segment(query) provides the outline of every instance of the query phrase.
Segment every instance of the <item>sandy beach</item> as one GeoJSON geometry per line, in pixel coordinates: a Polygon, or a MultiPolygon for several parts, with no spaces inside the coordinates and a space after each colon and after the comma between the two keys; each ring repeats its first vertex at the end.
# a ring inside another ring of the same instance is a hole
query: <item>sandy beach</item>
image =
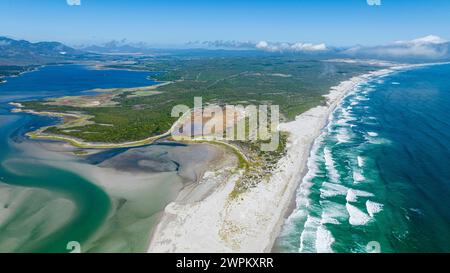
{"type": "Polygon", "coordinates": [[[216,184],[217,186],[210,194],[201,200],[197,200],[193,202],[182,202],[178,199],[167,206],[159,224],[152,237],[148,252],[270,252],[284,222],[286,214],[291,206],[294,195],[307,169],[307,162],[312,144],[326,125],[330,115],[345,95],[357,86],[371,78],[386,75],[400,69],[410,67],[401,65],[395,67],[383,69],[349,79],[332,88],[326,97],[328,105],[315,107],[296,117],[294,121],[280,124],[280,130],[290,133],[287,148],[287,154],[279,161],[275,173],[266,181],[262,181],[255,187],[242,194],[236,199],[230,199],[230,193],[241,174],[230,172],[225,169],[217,172],[206,172],[199,184],[216,184]]]}

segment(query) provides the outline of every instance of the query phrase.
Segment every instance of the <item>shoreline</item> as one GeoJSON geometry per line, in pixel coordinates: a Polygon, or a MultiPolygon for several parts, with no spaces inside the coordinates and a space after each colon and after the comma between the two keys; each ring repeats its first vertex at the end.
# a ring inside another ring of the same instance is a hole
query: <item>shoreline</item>
{"type": "Polygon", "coordinates": [[[293,122],[282,124],[282,126],[287,126],[287,130],[292,134],[297,130],[300,129],[301,123],[295,124],[295,122],[310,111],[312,112],[317,111],[316,115],[312,114],[316,119],[316,126],[313,127],[313,133],[307,141],[306,146],[300,159],[300,169],[298,174],[293,179],[290,184],[290,188],[285,207],[283,208],[279,218],[270,234],[270,241],[264,249],[264,252],[272,252],[275,242],[281,231],[285,221],[296,208],[296,192],[308,172],[308,168],[307,164],[313,147],[316,140],[321,134],[323,129],[329,124],[331,115],[346,96],[359,85],[371,80],[374,78],[386,76],[397,71],[397,70],[409,67],[409,65],[400,65],[400,66],[385,68],[361,75],[353,77],[350,79],[342,82],[337,86],[331,88],[329,94],[323,96],[328,99],[326,107],[320,106],[311,109],[301,115],[296,117],[296,121],[293,122]],[[290,123],[292,124],[293,128],[289,128],[290,123]]]}
{"type": "MultiPolygon", "coordinates": [[[[78,148],[89,149],[101,149],[124,148],[131,148],[143,146],[154,143],[157,140],[171,135],[171,133],[178,124],[179,120],[178,120],[173,123],[171,128],[167,131],[158,135],[150,136],[146,138],[142,139],[117,143],[93,142],[84,141],[74,137],[62,135],[50,134],[44,134],[43,131],[52,126],[41,127],[34,131],[28,132],[25,135],[32,139],[56,141],[64,142],[78,148]]],[[[35,115],[64,118],[65,117],[70,117],[89,122],[90,117],[83,114],[79,114],[58,112],[53,112],[45,111],[41,112],[30,109],[25,109],[21,103],[15,101],[7,103],[15,108],[10,111],[13,113],[23,113],[35,115]]],[[[157,81],[148,76],[148,80],[153,80],[154,84],[150,85],[126,88],[121,88],[124,92],[131,91],[136,93],[141,92],[153,91],[160,87],[172,84],[175,81],[157,81]]],[[[100,89],[85,90],[85,92],[107,93],[117,89],[114,88],[100,89]]],[[[80,65],[97,70],[98,64],[71,63],[70,64],[80,65]]],[[[22,72],[18,75],[12,76],[10,77],[17,77],[23,74],[37,70],[50,65],[41,65],[32,70],[22,72]]],[[[114,69],[110,70],[115,70],[140,71],[138,70],[114,69]]],[[[56,66],[65,64],[50,64],[56,66]]],[[[59,125],[63,125],[64,121],[59,123],[59,125]]],[[[0,82],[0,84],[6,82],[6,79],[4,82],[0,82]]]]}
{"type": "MultiPolygon", "coordinates": [[[[46,134],[42,133],[50,126],[42,127],[34,131],[28,132],[26,134],[29,138],[34,139],[48,140],[65,142],[75,147],[87,149],[101,149],[124,148],[131,148],[138,147],[154,143],[154,141],[170,136],[171,133],[178,124],[178,119],[167,132],[157,135],[148,137],[144,139],[132,141],[122,142],[121,143],[87,142],[73,137],[60,135],[46,134]]],[[[16,108],[11,110],[12,113],[24,113],[34,115],[56,117],[62,118],[69,117],[87,121],[92,117],[80,114],[57,112],[51,112],[45,111],[41,112],[30,109],[25,109],[21,103],[13,102],[9,102],[8,104],[16,108]]],[[[171,84],[173,82],[161,82],[154,85],[134,88],[133,89],[155,90],[159,87],[171,84]]],[[[100,90],[94,89],[95,92],[109,92],[109,90],[100,90]]],[[[59,124],[65,124],[63,122],[59,124]]]]}
{"type": "Polygon", "coordinates": [[[346,96],[359,85],[374,79],[375,78],[388,76],[394,73],[405,70],[430,66],[441,65],[448,65],[450,62],[441,62],[439,63],[411,64],[401,64],[388,67],[365,74],[354,77],[349,80],[341,82],[338,86],[332,87],[329,94],[324,96],[328,99],[327,104],[329,108],[325,123],[324,123],[319,132],[310,144],[307,152],[308,155],[303,163],[303,169],[301,174],[298,179],[297,185],[292,193],[291,198],[276,228],[271,235],[273,238],[270,247],[266,248],[266,252],[272,252],[275,242],[281,231],[285,221],[296,209],[296,193],[298,188],[305,178],[309,170],[308,167],[308,161],[316,140],[320,137],[324,128],[330,123],[332,114],[346,96]],[[353,80],[356,80],[354,86],[339,94],[339,86],[353,80]]]}
{"type": "MultiPolygon", "coordinates": [[[[168,131],[162,134],[154,136],[149,137],[145,139],[120,143],[102,143],[86,142],[72,137],[66,136],[57,135],[43,134],[43,131],[49,127],[45,126],[31,132],[27,132],[26,135],[31,139],[49,140],[56,141],[64,142],[69,144],[76,148],[91,149],[101,149],[124,148],[131,148],[138,147],[146,145],[151,144],[155,141],[165,137],[170,136],[172,128],[168,131]]],[[[17,113],[23,113],[42,116],[61,117],[72,117],[80,119],[86,119],[86,117],[82,115],[78,114],[73,114],[54,112],[39,112],[32,110],[22,109],[20,103],[11,102],[10,105],[17,107],[10,112],[17,113]]]]}
{"type": "MultiPolygon", "coordinates": [[[[345,96],[357,86],[374,78],[385,76],[404,69],[431,65],[435,64],[422,64],[418,65],[400,65],[381,69],[350,78],[331,88],[329,94],[324,96],[327,100],[327,104],[315,107],[296,117],[294,121],[280,124],[280,130],[290,133],[287,148],[287,154],[278,163],[277,168],[266,183],[262,182],[255,187],[242,194],[241,198],[235,201],[229,200],[228,196],[236,181],[233,176],[229,177],[209,196],[200,202],[188,204],[181,204],[174,202],[167,206],[161,220],[153,234],[149,247],[147,252],[270,252],[273,248],[275,242],[278,237],[286,219],[295,208],[295,193],[308,170],[307,164],[312,147],[315,141],[329,121],[330,116],[345,96]],[[203,237],[207,238],[208,243],[204,245],[197,240],[203,237]]],[[[204,181],[208,182],[210,178],[204,177],[204,181]]]]}
{"type": "Polygon", "coordinates": [[[49,65],[44,64],[42,65],[34,65],[36,66],[31,65],[30,69],[17,73],[19,74],[14,75],[4,76],[0,76],[0,84],[3,84],[8,82],[7,78],[14,78],[19,77],[27,73],[35,72],[36,71],[49,65]]]}
{"type": "MultiPolygon", "coordinates": [[[[317,126],[319,130],[315,132],[313,139],[310,142],[301,161],[301,173],[297,178],[298,182],[292,182],[295,186],[291,193],[288,204],[284,210],[283,213],[271,234],[271,240],[264,252],[272,252],[275,242],[279,235],[287,218],[296,210],[296,193],[300,185],[303,181],[309,170],[307,165],[315,142],[320,136],[324,128],[329,124],[331,116],[344,98],[359,85],[377,77],[384,77],[398,70],[390,66],[390,68],[381,69],[373,72],[354,77],[346,81],[341,82],[338,86],[331,88],[330,93],[324,96],[327,98],[327,109],[324,109],[319,125],[317,126]],[[339,86],[347,84],[347,82],[352,84],[340,90],[339,86]]],[[[314,108],[309,110],[316,109],[314,108]]]]}

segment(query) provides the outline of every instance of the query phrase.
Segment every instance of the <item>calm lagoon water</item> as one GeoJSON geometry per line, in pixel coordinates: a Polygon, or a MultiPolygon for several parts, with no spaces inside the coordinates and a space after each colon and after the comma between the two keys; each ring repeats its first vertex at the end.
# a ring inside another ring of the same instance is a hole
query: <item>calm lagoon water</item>
{"type": "Polygon", "coordinates": [[[0,247],[0,252],[10,251],[23,252],[67,252],[66,246],[69,241],[84,242],[95,232],[104,221],[110,211],[111,201],[106,193],[100,188],[73,172],[52,167],[42,161],[32,160],[25,151],[19,150],[15,144],[25,139],[24,134],[34,128],[54,123],[55,119],[22,114],[10,113],[12,107],[7,103],[35,99],[72,95],[87,94],[83,91],[98,88],[110,88],[148,86],[156,83],[146,78],[153,73],[116,70],[96,70],[82,65],[65,65],[61,66],[47,66],[33,72],[26,73],[18,77],[7,78],[7,82],[0,85],[0,221],[0,247]]]}

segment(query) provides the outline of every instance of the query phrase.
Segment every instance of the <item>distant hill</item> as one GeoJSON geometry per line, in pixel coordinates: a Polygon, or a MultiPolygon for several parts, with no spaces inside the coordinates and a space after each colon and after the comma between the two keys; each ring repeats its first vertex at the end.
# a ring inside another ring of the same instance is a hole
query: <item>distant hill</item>
{"type": "Polygon", "coordinates": [[[387,60],[406,61],[416,61],[420,62],[427,61],[446,61],[450,60],[450,42],[447,41],[435,35],[429,35],[427,36],[407,41],[398,41],[390,44],[370,47],[358,46],[343,50],[340,53],[348,56],[360,58],[374,58],[387,60]]]}
{"type": "Polygon", "coordinates": [[[127,55],[127,54],[132,55],[140,55],[151,54],[155,52],[152,48],[151,50],[149,46],[144,43],[129,43],[125,40],[118,41],[114,40],[103,44],[95,45],[84,46],[80,46],[80,49],[87,52],[103,54],[109,54],[118,55],[122,54],[127,55]]]}
{"type": "Polygon", "coordinates": [[[374,59],[405,62],[419,62],[450,61],[450,42],[436,35],[429,35],[411,40],[403,41],[397,41],[382,45],[366,46],[362,45],[349,47],[336,47],[331,45],[321,44],[315,44],[300,42],[289,43],[264,41],[256,42],[222,41],[200,41],[189,42],[188,46],[208,49],[245,50],[256,50],[274,53],[293,54],[300,54],[307,57],[320,58],[337,58],[374,59]]]}
{"type": "Polygon", "coordinates": [[[16,40],[0,36],[0,66],[24,66],[79,61],[115,61],[130,58],[130,55],[144,56],[179,55],[209,55],[213,56],[250,55],[299,55],[309,58],[319,59],[334,58],[373,59],[406,62],[417,62],[450,61],[450,42],[434,35],[423,37],[407,41],[397,41],[389,44],[374,46],[335,47],[322,44],[295,43],[247,42],[226,41],[204,42],[192,42],[180,48],[155,48],[145,43],[130,43],[125,39],[117,41],[116,40],[97,45],[86,45],[73,48],[58,42],[38,42],[34,43],[23,40],[16,40]]]}
{"type": "Polygon", "coordinates": [[[33,43],[23,40],[16,40],[5,37],[0,37],[0,65],[35,65],[70,61],[78,58],[84,54],[83,51],[77,50],[58,42],[41,42],[33,43]]]}

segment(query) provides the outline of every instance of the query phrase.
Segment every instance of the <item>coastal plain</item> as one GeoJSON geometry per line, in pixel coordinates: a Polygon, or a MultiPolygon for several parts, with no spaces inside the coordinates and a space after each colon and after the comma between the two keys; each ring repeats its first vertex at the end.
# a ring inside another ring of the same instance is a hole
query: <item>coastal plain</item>
{"type": "MultiPolygon", "coordinates": [[[[138,59],[133,63],[99,66],[95,70],[125,70],[150,71],[152,80],[159,84],[141,87],[92,89],[75,96],[62,96],[36,100],[23,100],[13,105],[17,114],[34,114],[60,118],[59,122],[36,128],[27,135],[32,138],[52,141],[61,140],[69,144],[59,144],[56,153],[64,155],[66,159],[61,161],[51,160],[52,166],[77,172],[105,191],[111,200],[110,207],[103,223],[85,242],[86,251],[93,252],[113,251],[124,252],[148,251],[163,252],[192,251],[224,252],[237,251],[269,251],[273,242],[304,167],[310,144],[329,110],[330,100],[324,97],[334,86],[355,76],[379,69],[380,66],[279,57],[249,58],[198,58],[175,57],[160,59],[138,59]],[[265,156],[253,142],[186,143],[181,146],[164,146],[164,136],[176,121],[170,114],[171,107],[177,104],[185,104],[192,108],[194,96],[202,96],[206,104],[279,105],[284,123],[279,129],[289,134],[282,138],[282,150],[265,156]],[[125,150],[94,165],[88,161],[116,149],[125,150]],[[305,126],[307,137],[286,125],[302,121],[300,127],[305,126]],[[264,174],[264,168],[270,161],[274,168],[269,175],[264,174]],[[315,119],[313,113],[312,106],[321,110],[315,119]],[[242,166],[242,150],[246,163],[242,166]],[[76,145],[84,142],[91,146],[76,145]],[[84,164],[74,161],[87,160],[84,164]],[[321,80],[313,80],[316,74],[321,80]],[[158,139],[162,136],[162,144],[158,139]]],[[[33,151],[33,145],[29,144],[24,150],[33,151]]]]}

